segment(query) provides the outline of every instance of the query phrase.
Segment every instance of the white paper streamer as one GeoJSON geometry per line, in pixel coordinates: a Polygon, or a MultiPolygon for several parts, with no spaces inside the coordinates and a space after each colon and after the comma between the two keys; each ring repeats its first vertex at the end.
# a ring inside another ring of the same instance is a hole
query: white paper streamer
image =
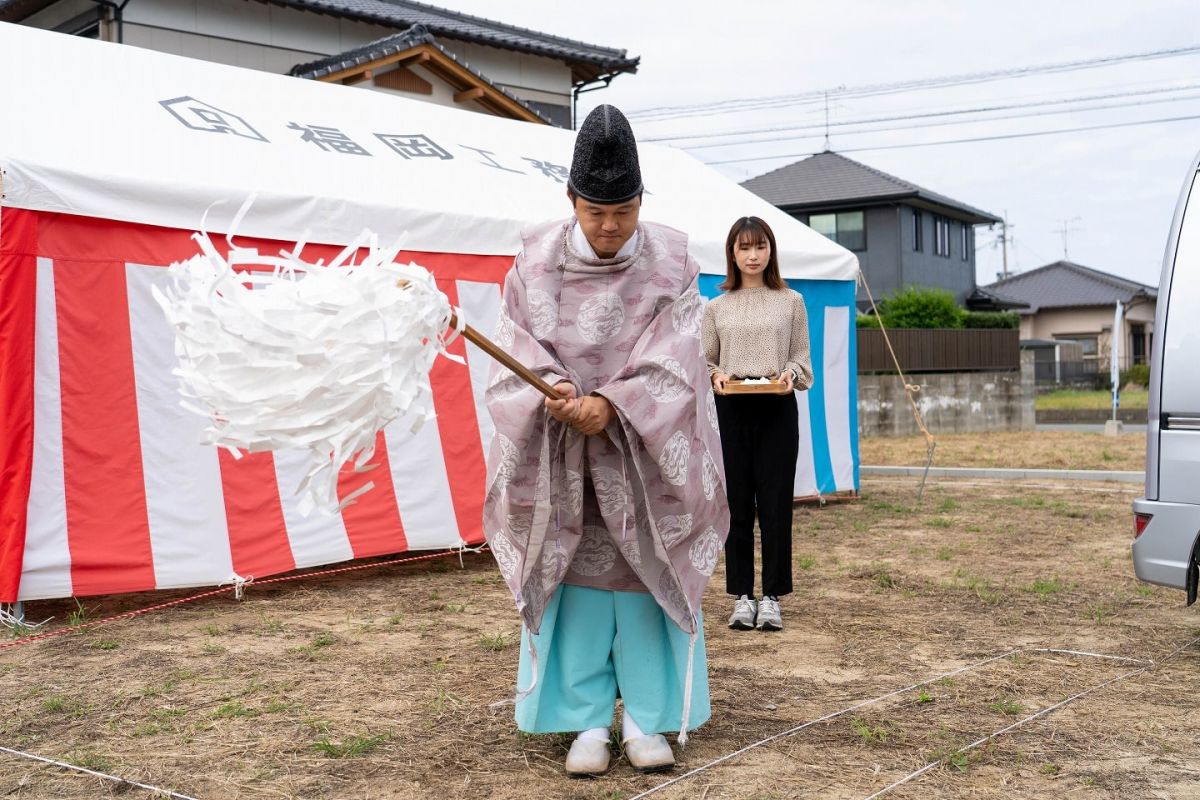
{"type": "Polygon", "coordinates": [[[298,448],[309,452],[312,465],[297,490],[305,516],[317,507],[332,513],[371,487],[370,482],[339,502],[337,488],[339,470],[352,461],[356,472],[369,469],[377,434],[387,423],[406,413],[414,416],[413,431],[433,416],[429,372],[438,353],[461,362],[445,351],[452,308],[428,271],[415,264],[394,264],[399,248],[380,249],[374,236],[365,230],[328,265],[300,260],[301,244],[275,257],[235,245],[231,236],[229,257],[221,256],[205,232],[193,235],[202,253],[169,267],[173,281],[167,291],[153,290],[175,332],[182,405],[210,420],[204,439],[233,453],[298,448]],[[368,255],[355,265],[355,254],[365,246],[368,255]]]}

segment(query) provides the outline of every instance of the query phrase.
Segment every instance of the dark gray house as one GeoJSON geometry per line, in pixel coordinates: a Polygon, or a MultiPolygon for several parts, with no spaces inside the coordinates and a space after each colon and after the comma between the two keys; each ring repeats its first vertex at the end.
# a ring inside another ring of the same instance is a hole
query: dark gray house
{"type": "MultiPolygon", "coordinates": [[[[976,294],[974,226],[1002,222],[1000,217],[957,201],[838,154],[827,151],[743,182],[744,187],[856,253],[863,273],[876,299],[909,285],[937,287],[951,291],[960,304],[967,305],[976,294]]],[[[860,308],[866,303],[866,291],[860,287],[858,297],[860,308]]]]}

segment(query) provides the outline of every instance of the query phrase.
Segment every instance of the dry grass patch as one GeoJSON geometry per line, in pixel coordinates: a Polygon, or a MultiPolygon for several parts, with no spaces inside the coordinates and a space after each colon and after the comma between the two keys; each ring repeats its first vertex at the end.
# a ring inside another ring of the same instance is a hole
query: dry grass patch
{"type": "MultiPolygon", "coordinates": [[[[1132,471],[1144,470],[1146,441],[1144,433],[1128,433],[1113,437],[1098,433],[1063,431],[1003,432],[937,435],[933,466],[1044,469],[1082,469],[1132,471]]],[[[924,465],[927,451],[924,436],[894,438],[880,437],[861,438],[860,443],[861,462],[866,465],[911,466],[924,465]]]]}
{"type": "MultiPolygon", "coordinates": [[[[1178,593],[1137,584],[1128,561],[1129,503],[1137,489],[1082,485],[1055,490],[1000,483],[932,483],[918,507],[913,485],[866,481],[860,502],[796,509],[796,593],[783,599],[785,630],[777,634],[729,631],[722,623],[730,608],[720,568],[704,601],[714,716],[678,755],[682,772],[802,723],[913,684],[913,690],[853,711],[754,750],[659,793],[655,798],[863,798],[932,760],[940,766],[894,794],[899,798],[1185,797],[1200,780],[1200,735],[1191,721],[1200,651],[1191,651],[977,750],[960,752],[961,746],[1125,670],[1121,663],[1056,654],[1023,654],[939,681],[936,676],[1014,649],[1050,646],[1139,657],[1162,655],[1200,633],[1200,621],[1178,593]]],[[[619,757],[608,775],[593,781],[570,781],[561,767],[571,737],[519,735],[508,710],[488,706],[512,694],[519,639],[516,613],[489,557],[467,555],[465,570],[449,560],[435,568],[408,565],[275,586],[250,586],[244,602],[218,598],[0,653],[0,691],[8,702],[0,723],[0,744],[82,764],[202,798],[630,798],[665,778],[635,774],[619,757]]],[[[10,756],[0,756],[0,796],[13,798],[143,796],[10,756]]],[[[92,618],[163,600],[174,593],[88,599],[92,618]]],[[[29,603],[29,614],[65,625],[71,602],[29,603]]]]}

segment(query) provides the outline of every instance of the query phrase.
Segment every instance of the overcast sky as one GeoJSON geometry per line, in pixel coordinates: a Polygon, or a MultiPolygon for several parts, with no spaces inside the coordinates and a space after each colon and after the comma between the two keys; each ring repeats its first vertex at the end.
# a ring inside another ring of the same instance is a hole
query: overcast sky
{"type": "MultiPolygon", "coordinates": [[[[646,117],[663,106],[708,104],[1060,63],[1200,45],[1199,0],[1009,0],[1005,3],[850,0],[835,3],[691,0],[612,0],[582,4],[557,0],[434,0],[434,4],[625,51],[642,59],[638,74],[619,76],[609,88],[580,96],[581,115],[600,102],[614,103],[631,115],[638,138],[683,147],[722,144],[688,151],[705,162],[757,159],[713,166],[738,182],[790,163],[824,147],[823,130],[753,133],[762,129],[824,124],[824,103],[809,100],[657,120],[646,117]],[[727,132],[736,135],[717,138],[668,138],[727,132]]],[[[864,163],[1008,219],[1015,242],[1009,249],[1010,271],[1028,270],[1062,257],[1064,223],[1070,260],[1157,286],[1169,223],[1187,168],[1200,147],[1200,119],[1025,138],[892,149],[862,149],[1200,115],[1200,52],[1180,56],[1132,60],[1110,66],[866,97],[830,97],[831,148],[864,163]],[[993,112],[847,125],[850,121],[1009,105],[993,112]],[[838,131],[843,128],[925,127],[848,134],[838,131]],[[942,124],[967,118],[971,124],[942,124]]],[[[979,283],[993,281],[1002,256],[986,227],[977,228],[979,283]]]]}

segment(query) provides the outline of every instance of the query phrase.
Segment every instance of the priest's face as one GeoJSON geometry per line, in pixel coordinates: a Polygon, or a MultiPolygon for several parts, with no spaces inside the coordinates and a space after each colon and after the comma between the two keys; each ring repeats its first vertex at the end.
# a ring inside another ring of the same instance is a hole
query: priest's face
{"type": "Polygon", "coordinates": [[[640,195],[621,204],[596,204],[578,197],[574,197],[574,213],[587,240],[600,258],[612,258],[633,235],[638,224],[641,201],[640,195]]]}

